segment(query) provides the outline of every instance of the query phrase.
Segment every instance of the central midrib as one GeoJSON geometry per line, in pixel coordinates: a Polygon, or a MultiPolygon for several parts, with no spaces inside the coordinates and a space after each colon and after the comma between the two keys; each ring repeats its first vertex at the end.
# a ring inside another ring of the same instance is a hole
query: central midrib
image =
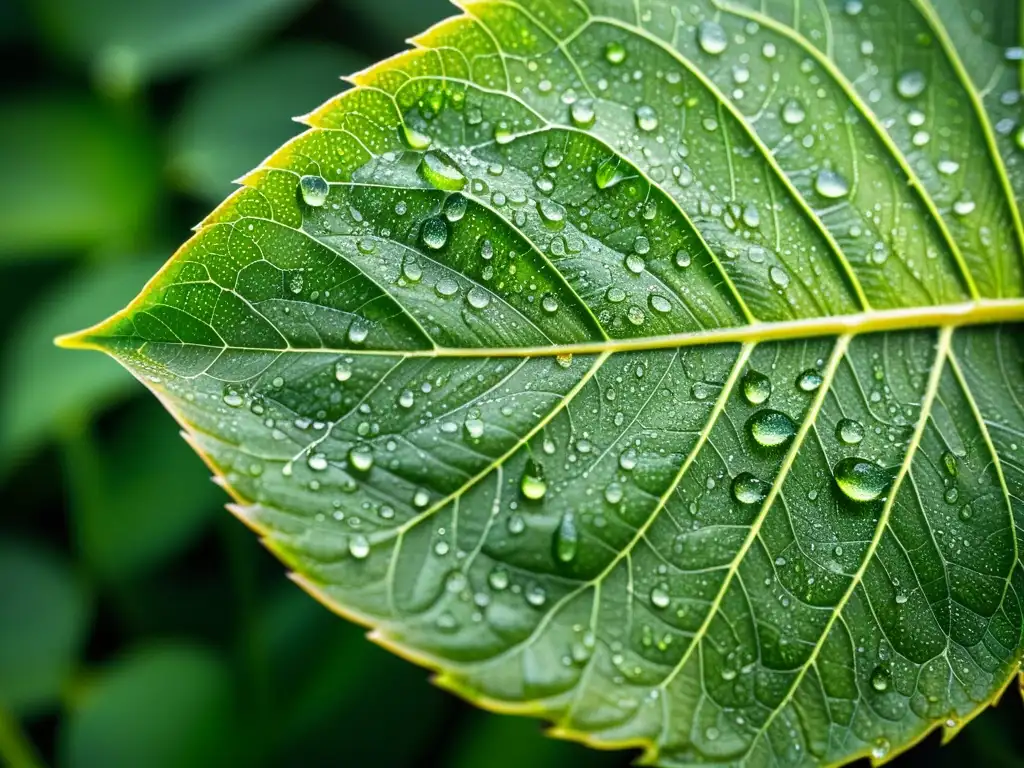
{"type": "MultiPolygon", "coordinates": [[[[975,326],[991,324],[1024,322],[1024,298],[984,300],[958,304],[870,311],[862,313],[773,322],[757,322],[747,325],[641,338],[613,339],[549,346],[410,349],[284,348],[197,344],[187,345],[237,351],[318,354],[335,354],[437,358],[442,357],[456,358],[541,357],[657,350],[727,343],[750,343],[840,335],[860,335],[869,333],[892,332],[930,328],[975,326]]],[[[109,351],[107,341],[134,337],[105,336],[93,330],[57,339],[60,345],[68,347],[88,347],[109,351]]]]}

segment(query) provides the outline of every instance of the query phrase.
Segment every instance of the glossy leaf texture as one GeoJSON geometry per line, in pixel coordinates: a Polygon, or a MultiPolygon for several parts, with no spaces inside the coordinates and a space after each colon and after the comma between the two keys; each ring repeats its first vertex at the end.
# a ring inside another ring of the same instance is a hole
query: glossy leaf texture
{"type": "Polygon", "coordinates": [[[309,128],[254,170],[124,312],[66,342],[111,352],[162,400],[237,501],[233,508],[294,571],[296,580],[335,611],[372,627],[374,640],[438,672],[440,684],[488,708],[551,720],[555,734],[605,748],[641,747],[652,765],[811,765],[891,757],[940,726],[951,735],[1006,688],[1024,654],[1020,525],[1024,520],[1024,255],[1017,4],[992,0],[476,0],[416,40],[416,48],[353,77],[354,88],[303,118],[309,128]]]}

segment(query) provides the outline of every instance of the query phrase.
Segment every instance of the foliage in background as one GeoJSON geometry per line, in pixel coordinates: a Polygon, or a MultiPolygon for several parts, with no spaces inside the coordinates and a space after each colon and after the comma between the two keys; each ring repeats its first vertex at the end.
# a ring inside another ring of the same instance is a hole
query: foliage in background
{"type": "MultiPolygon", "coordinates": [[[[157,405],[141,398],[130,376],[98,356],[59,353],[50,346],[52,336],[118,309],[236,178],[298,130],[288,119],[340,90],[335,78],[402,49],[403,39],[451,12],[444,0],[353,0],[225,2],[166,0],[16,0],[0,4],[0,49],[20,66],[0,87],[0,272],[0,297],[8,317],[1,332],[4,375],[0,393],[0,762],[77,766],[316,765],[417,765],[429,758],[446,766],[626,765],[627,759],[545,739],[534,722],[478,714],[424,683],[424,673],[367,643],[359,630],[329,615],[283,578],[280,568],[221,506],[223,496],[185,445],[167,437],[173,423],[157,405]]],[[[1019,699],[1009,695],[999,709],[984,715],[950,746],[938,752],[936,740],[896,764],[956,765],[971,759],[996,767],[1020,764],[1019,699]]]]}

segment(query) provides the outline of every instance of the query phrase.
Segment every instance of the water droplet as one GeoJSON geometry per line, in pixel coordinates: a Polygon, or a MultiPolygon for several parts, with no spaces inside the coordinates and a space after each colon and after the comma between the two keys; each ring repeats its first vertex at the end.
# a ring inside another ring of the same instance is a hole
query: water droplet
{"type": "Polygon", "coordinates": [[[512,142],[515,138],[515,136],[508,126],[500,123],[494,130],[493,137],[496,144],[501,145],[506,145],[512,142]]]}
{"type": "Polygon", "coordinates": [[[550,294],[546,294],[542,299],[541,304],[543,310],[550,314],[557,312],[559,304],[556,298],[550,294]]]}
{"type": "Polygon", "coordinates": [[[607,502],[611,504],[617,504],[622,501],[624,494],[622,486],[618,483],[612,482],[605,488],[604,495],[607,502]]]}
{"type": "Polygon", "coordinates": [[[631,448],[622,453],[619,458],[619,465],[623,470],[630,471],[636,467],[638,463],[638,457],[637,452],[631,448]]]}
{"type": "Polygon", "coordinates": [[[849,194],[849,185],[845,178],[833,171],[827,169],[823,169],[818,172],[815,182],[815,190],[823,197],[830,199],[836,199],[844,197],[849,194]]]}
{"type": "Polygon", "coordinates": [[[754,414],[747,422],[748,430],[755,441],[763,447],[779,447],[789,442],[796,434],[797,429],[795,424],[789,416],[779,411],[767,409],[754,414]]]}
{"type": "Polygon", "coordinates": [[[770,491],[771,486],[747,471],[736,476],[732,484],[732,492],[735,499],[740,503],[746,505],[753,505],[764,501],[770,491]]]}
{"type": "Polygon", "coordinates": [[[432,139],[429,135],[419,132],[404,123],[402,125],[403,133],[403,137],[406,143],[411,149],[421,151],[426,149],[432,144],[432,139]]]}
{"type": "Polygon", "coordinates": [[[953,212],[957,215],[962,217],[968,215],[974,211],[976,206],[975,202],[973,200],[965,199],[959,199],[953,203],[953,212]]]}
{"type": "Polygon", "coordinates": [[[899,95],[905,99],[911,99],[921,95],[925,89],[927,84],[927,80],[925,74],[919,70],[909,70],[898,77],[896,84],[896,88],[899,95]]]}
{"type": "Polygon", "coordinates": [[[543,474],[539,466],[533,460],[528,460],[526,464],[520,485],[523,494],[528,500],[538,501],[544,498],[547,491],[547,484],[543,477],[543,474]]]}
{"type": "Polygon", "coordinates": [[[490,304],[491,298],[489,293],[479,286],[475,286],[470,289],[467,296],[467,300],[470,306],[475,309],[481,310],[485,308],[490,304]]]}
{"type": "Polygon", "coordinates": [[[469,439],[474,441],[479,439],[483,436],[484,430],[484,424],[482,420],[475,418],[468,418],[464,424],[464,430],[466,435],[469,439]]]}
{"type": "Polygon", "coordinates": [[[874,690],[881,692],[888,689],[890,682],[890,674],[883,666],[876,666],[872,672],[870,680],[874,690]]]}
{"type": "Polygon", "coordinates": [[[299,189],[304,202],[311,207],[320,207],[324,205],[328,196],[330,189],[328,182],[322,177],[318,175],[305,175],[300,178],[299,183],[299,189]]]}
{"type": "Polygon", "coordinates": [[[780,288],[785,289],[790,284],[790,276],[785,270],[777,266],[772,266],[769,271],[769,278],[771,282],[780,288]]]}
{"type": "Polygon", "coordinates": [[[564,226],[565,210],[563,206],[549,199],[542,199],[538,204],[538,210],[545,223],[552,228],[557,228],[564,226]]]}
{"type": "Polygon", "coordinates": [[[234,391],[229,391],[223,395],[223,402],[228,406],[234,408],[241,407],[244,403],[244,398],[238,393],[234,391]]]}
{"type": "Polygon", "coordinates": [[[891,749],[889,741],[886,739],[881,737],[876,739],[871,749],[871,754],[872,758],[879,760],[886,757],[891,749]]]}
{"type": "Polygon", "coordinates": [[[657,114],[653,108],[647,105],[644,105],[637,108],[635,112],[635,118],[637,126],[641,131],[650,132],[658,129],[658,118],[657,114]]]}
{"type": "Polygon", "coordinates": [[[794,99],[789,99],[783,106],[781,113],[782,118],[784,123],[788,125],[797,125],[803,122],[806,117],[806,113],[802,104],[798,101],[794,99]]]}
{"type": "Polygon", "coordinates": [[[435,284],[435,291],[437,295],[443,298],[450,298],[459,292],[459,283],[453,278],[447,276],[442,278],[435,284]]]}
{"type": "Polygon", "coordinates": [[[705,20],[698,25],[697,32],[697,36],[700,47],[707,53],[713,55],[718,55],[722,53],[726,50],[728,43],[727,36],[722,26],[716,22],[705,20]]]}
{"type": "Polygon", "coordinates": [[[570,112],[571,119],[574,125],[579,128],[588,128],[592,126],[596,119],[596,115],[592,101],[588,100],[580,100],[575,102],[571,105],[570,112]]]}
{"type": "Polygon", "coordinates": [[[608,43],[605,50],[605,57],[608,62],[613,65],[618,65],[623,63],[627,57],[627,52],[624,46],[620,42],[613,41],[608,43]]]}
{"type": "Polygon", "coordinates": [[[540,607],[545,604],[547,597],[544,588],[539,585],[535,584],[527,588],[525,595],[527,602],[534,607],[540,607]]]}
{"type": "Polygon", "coordinates": [[[311,470],[318,471],[325,471],[328,467],[328,461],[326,456],[321,453],[314,453],[309,456],[307,460],[307,464],[311,470]]]}
{"type": "Polygon", "coordinates": [[[838,462],[833,469],[834,478],[837,485],[844,495],[852,501],[864,503],[879,500],[887,490],[891,481],[891,473],[868,460],[856,457],[849,457],[838,462]]]}
{"type": "Polygon", "coordinates": [[[971,505],[967,504],[962,507],[959,513],[960,520],[966,521],[970,520],[973,515],[973,510],[971,505]]]}
{"type": "Polygon", "coordinates": [[[635,253],[627,255],[624,262],[627,269],[634,274],[639,274],[643,272],[645,268],[645,263],[644,259],[635,253]]]}
{"type": "Polygon", "coordinates": [[[863,440],[865,433],[863,425],[857,421],[852,419],[844,418],[837,423],[835,435],[837,439],[841,442],[847,445],[854,445],[858,444],[863,440]]]}
{"type": "Polygon", "coordinates": [[[463,189],[467,183],[467,179],[458,166],[448,155],[439,151],[430,151],[423,155],[419,168],[421,176],[429,183],[437,189],[448,191],[457,191],[463,189]]]}
{"type": "Polygon", "coordinates": [[[446,199],[444,207],[444,216],[451,222],[456,222],[462,219],[467,211],[468,205],[467,199],[461,194],[456,193],[451,195],[446,199]]]}
{"type": "Polygon", "coordinates": [[[488,584],[497,591],[504,591],[509,585],[509,577],[508,572],[500,568],[496,568],[489,573],[488,580],[488,584]]]}
{"type": "Polygon", "coordinates": [[[670,301],[665,297],[658,294],[652,294],[649,298],[649,305],[653,311],[664,314],[670,312],[672,308],[670,301]]]}
{"type": "Polygon", "coordinates": [[[364,473],[369,471],[372,468],[374,460],[373,454],[369,447],[365,446],[353,446],[348,452],[347,456],[349,465],[356,471],[364,473]]]}
{"type": "Polygon", "coordinates": [[[420,488],[415,491],[413,498],[413,504],[416,508],[421,509],[427,507],[430,501],[430,493],[425,489],[420,488]]]}
{"type": "Polygon", "coordinates": [[[820,388],[823,382],[823,378],[820,372],[816,369],[807,369],[798,376],[796,383],[800,390],[806,392],[813,392],[820,388]]]}
{"type": "Polygon", "coordinates": [[[651,589],[650,598],[652,605],[656,608],[663,609],[669,606],[670,602],[670,596],[665,585],[658,585],[651,589]]]}
{"type": "Polygon", "coordinates": [[[959,491],[957,487],[954,486],[947,489],[944,494],[944,499],[946,503],[951,505],[956,503],[959,498],[959,491]]]}
{"type": "Polygon", "coordinates": [[[772,385],[770,379],[760,372],[753,370],[749,370],[744,376],[742,382],[742,387],[745,398],[751,405],[760,405],[766,402],[770,397],[772,393],[772,385]]]}
{"type": "Polygon", "coordinates": [[[366,537],[362,535],[356,535],[349,539],[348,546],[349,552],[352,557],[359,560],[364,559],[370,554],[370,544],[366,537]]]}
{"type": "Polygon", "coordinates": [[[569,511],[562,516],[555,538],[555,553],[558,560],[564,563],[570,562],[575,558],[579,543],[579,533],[573,512],[569,511]]]}
{"type": "Polygon", "coordinates": [[[957,458],[951,451],[945,451],[942,455],[942,460],[944,468],[949,475],[954,478],[958,477],[959,473],[959,467],[957,458]]]}
{"type": "Polygon", "coordinates": [[[438,250],[444,247],[447,242],[448,236],[448,226],[444,219],[440,217],[434,217],[427,220],[423,223],[421,235],[422,241],[429,249],[438,250]]]}
{"type": "Polygon", "coordinates": [[[675,256],[675,262],[678,267],[685,268],[691,264],[691,257],[689,253],[683,250],[678,250],[675,256]]]}
{"type": "Polygon", "coordinates": [[[420,281],[422,277],[422,269],[417,260],[413,257],[409,257],[403,261],[402,270],[403,277],[411,283],[415,283],[420,281]]]}

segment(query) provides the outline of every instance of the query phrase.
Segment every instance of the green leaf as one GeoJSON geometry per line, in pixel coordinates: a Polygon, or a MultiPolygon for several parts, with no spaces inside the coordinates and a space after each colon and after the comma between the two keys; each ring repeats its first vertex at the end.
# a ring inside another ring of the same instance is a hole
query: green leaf
{"type": "Polygon", "coordinates": [[[295,572],[297,581],[338,613],[372,627],[374,640],[437,672],[440,684],[485,707],[552,720],[555,734],[604,748],[637,747],[655,764],[809,765],[891,757],[940,726],[951,736],[993,700],[1017,673],[1024,650],[1019,525],[1024,523],[1024,264],[1018,51],[999,48],[996,28],[1016,27],[1016,8],[974,0],[821,3],[592,0],[478,0],[416,41],[418,48],[355,77],[357,87],[310,114],[307,131],[254,170],[128,309],[64,343],[106,350],[131,369],[168,405],[238,502],[233,508],[295,572]]]}
{"type": "Polygon", "coordinates": [[[131,262],[119,261],[80,269],[42,298],[28,315],[22,319],[4,355],[4,369],[8,372],[0,389],[0,454],[10,458],[26,456],[43,441],[86,414],[98,412],[106,405],[131,392],[132,378],[123,372],[81,355],[77,360],[52,346],[52,336],[70,325],[83,324],[98,313],[108,312],[126,301],[158,263],[149,258],[131,262]]]}
{"type": "Polygon", "coordinates": [[[60,764],[68,768],[147,765],[156,768],[186,768],[225,765],[233,724],[231,681],[221,661],[204,649],[181,645],[141,647],[115,663],[94,681],[64,722],[60,738],[60,764]]]}
{"type": "Polygon", "coordinates": [[[0,635],[0,706],[22,712],[31,712],[51,704],[57,699],[71,672],[87,628],[88,604],[86,593],[65,564],[49,553],[8,541],[0,544],[0,625],[5,629],[0,635]]]}
{"type": "Polygon", "coordinates": [[[269,31],[285,23],[311,1],[305,0],[154,0],[136,4],[113,0],[40,0],[37,11],[41,24],[60,51],[81,62],[89,64],[102,87],[117,94],[129,93],[148,81],[230,58],[250,46],[269,31]]]}
{"type": "Polygon", "coordinates": [[[258,58],[243,61],[229,70],[214,74],[199,84],[177,116],[171,130],[170,164],[183,189],[214,202],[219,201],[232,190],[231,180],[241,176],[299,130],[292,118],[337,92],[339,76],[357,68],[356,57],[342,50],[321,44],[304,43],[280,48],[258,58]],[[246,130],[239,133],[232,116],[245,114],[246,130]]]}
{"type": "Polygon", "coordinates": [[[0,161],[7,170],[0,180],[0,261],[36,254],[135,244],[149,223],[156,201],[159,176],[155,149],[132,121],[116,116],[99,104],[75,98],[49,98],[24,101],[9,101],[0,107],[0,161]]]}

